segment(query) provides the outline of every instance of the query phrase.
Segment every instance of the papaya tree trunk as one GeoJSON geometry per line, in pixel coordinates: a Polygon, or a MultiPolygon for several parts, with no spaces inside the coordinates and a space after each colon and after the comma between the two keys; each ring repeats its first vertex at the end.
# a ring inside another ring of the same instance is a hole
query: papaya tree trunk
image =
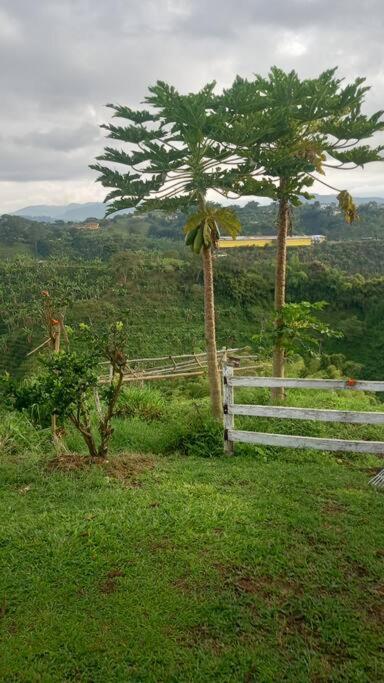
{"type": "Polygon", "coordinates": [[[217,360],[216,331],[215,313],[214,290],[212,252],[212,248],[203,246],[202,251],[202,256],[204,280],[204,311],[205,335],[207,354],[208,375],[212,414],[216,419],[221,419],[222,413],[221,380],[217,360]]]}
{"type": "MultiPolygon", "coordinates": [[[[274,301],[275,315],[275,323],[277,334],[275,345],[273,351],[273,376],[283,378],[285,371],[285,353],[282,338],[278,335],[283,322],[282,317],[282,310],[285,304],[286,294],[286,275],[287,253],[287,239],[290,221],[289,216],[289,203],[283,192],[279,201],[278,223],[277,246],[275,281],[275,297],[274,301]]],[[[280,387],[272,390],[272,398],[276,400],[284,400],[284,389],[280,387]]],[[[280,179],[280,190],[284,191],[284,180],[280,179]]]]}

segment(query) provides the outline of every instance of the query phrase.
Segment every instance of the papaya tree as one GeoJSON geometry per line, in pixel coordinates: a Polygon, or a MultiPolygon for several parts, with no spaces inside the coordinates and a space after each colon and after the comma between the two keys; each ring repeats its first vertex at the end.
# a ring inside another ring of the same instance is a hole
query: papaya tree
{"type": "MultiPolygon", "coordinates": [[[[231,126],[231,141],[237,143],[237,153],[255,164],[249,175],[238,182],[237,191],[242,195],[257,195],[260,187],[260,176],[271,180],[273,184],[263,184],[263,192],[278,204],[277,231],[277,246],[275,276],[275,312],[276,338],[273,354],[273,376],[283,377],[285,365],[283,335],[278,332],[284,325],[282,313],[286,300],[287,237],[292,230],[292,207],[300,205],[302,198],[309,199],[314,198],[308,191],[316,180],[336,192],[338,203],[348,224],[357,219],[357,209],[349,192],[326,183],[324,177],[329,169],[340,171],[365,167],[367,163],[382,160],[383,146],[370,146],[364,142],[384,127],[381,110],[368,117],[361,111],[368,89],[363,78],[358,78],[348,85],[336,76],[336,69],[327,70],[316,78],[301,80],[294,71],[287,73],[274,66],[266,78],[257,74],[252,81],[237,77],[233,85],[224,95],[227,113],[236,117],[236,123],[231,126]],[[269,139],[264,135],[269,127],[269,139]]],[[[283,398],[283,391],[279,389],[273,391],[276,398],[283,398]]]]}
{"type": "Polygon", "coordinates": [[[91,167],[99,172],[98,181],[111,190],[106,198],[108,214],[123,209],[135,207],[140,211],[159,209],[171,212],[181,211],[188,216],[185,227],[186,241],[195,253],[201,255],[204,275],[204,293],[205,333],[212,414],[218,418],[222,415],[221,384],[217,360],[213,272],[213,251],[221,229],[235,237],[240,229],[240,223],[230,209],[211,207],[206,200],[209,190],[225,195],[249,167],[249,162],[239,157],[231,144],[222,144],[221,140],[228,122],[224,111],[219,111],[220,98],[214,94],[214,83],[208,84],[198,92],[182,95],[174,87],[159,81],[150,88],[144,103],[150,108],[136,111],[124,106],[110,104],[114,116],[123,120],[124,125],[104,124],[109,137],[129,146],[122,149],[108,146],[91,167]],[[121,173],[121,167],[128,169],[121,173]]]}

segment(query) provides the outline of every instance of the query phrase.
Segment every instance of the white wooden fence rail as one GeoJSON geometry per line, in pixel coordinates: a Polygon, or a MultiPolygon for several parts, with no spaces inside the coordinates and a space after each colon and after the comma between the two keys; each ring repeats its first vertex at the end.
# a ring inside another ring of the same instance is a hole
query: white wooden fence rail
{"type": "Polygon", "coordinates": [[[236,415],[317,421],[324,422],[335,422],[355,424],[384,424],[384,412],[365,412],[289,407],[279,405],[275,406],[235,404],[234,389],[238,387],[254,387],[273,388],[277,387],[311,389],[367,391],[384,391],[384,381],[327,380],[262,377],[235,377],[231,365],[225,364],[223,368],[224,428],[225,452],[233,455],[234,443],[238,442],[281,447],[313,449],[332,451],[348,451],[366,453],[384,454],[384,442],[378,441],[362,441],[308,437],[240,430],[235,430],[234,419],[236,415]]]}

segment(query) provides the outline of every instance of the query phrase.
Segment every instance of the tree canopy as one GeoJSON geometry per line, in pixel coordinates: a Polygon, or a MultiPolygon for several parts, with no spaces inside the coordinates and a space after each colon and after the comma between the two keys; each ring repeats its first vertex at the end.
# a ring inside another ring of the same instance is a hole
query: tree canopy
{"type": "Polygon", "coordinates": [[[316,78],[301,80],[294,70],[288,73],[274,66],[267,77],[256,75],[252,81],[237,76],[231,88],[224,92],[222,101],[228,116],[232,116],[232,126],[227,132],[228,141],[236,148],[239,155],[255,164],[250,174],[239,181],[235,189],[238,195],[258,195],[260,176],[272,179],[276,182],[265,185],[264,190],[273,199],[277,200],[283,195],[294,205],[299,205],[301,197],[311,198],[308,190],[316,180],[340,193],[338,198],[348,223],[354,219],[356,211],[348,192],[329,186],[323,179],[328,169],[346,170],[364,166],[368,162],[383,160],[382,153],[384,146],[372,146],[362,143],[384,128],[381,110],[369,116],[362,113],[362,108],[368,88],[363,77],[345,85],[336,75],[336,69],[327,70],[316,78]],[[264,136],[269,126],[269,139],[264,136]],[[259,131],[265,131],[262,139],[259,131]]]}
{"type": "Polygon", "coordinates": [[[227,113],[219,107],[220,97],[214,94],[215,83],[209,83],[198,92],[182,95],[172,86],[160,81],[150,88],[145,103],[150,105],[150,110],[135,111],[125,106],[108,104],[114,111],[113,116],[125,121],[126,125],[107,124],[103,126],[108,132],[108,137],[130,145],[130,151],[107,147],[92,168],[101,173],[98,179],[105,187],[112,188],[106,199],[109,204],[108,213],[131,207],[138,207],[144,211],[158,209],[187,211],[200,205],[200,200],[210,189],[225,196],[235,183],[240,173],[244,174],[250,166],[249,162],[239,157],[232,145],[222,144],[225,128],[229,125],[227,113]],[[115,165],[129,167],[127,172],[118,171],[115,165]]]}

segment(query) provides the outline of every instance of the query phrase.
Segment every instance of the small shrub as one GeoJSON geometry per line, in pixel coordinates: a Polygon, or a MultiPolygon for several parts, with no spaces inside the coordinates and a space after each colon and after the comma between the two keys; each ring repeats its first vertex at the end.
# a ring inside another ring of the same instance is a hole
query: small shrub
{"type": "Polygon", "coordinates": [[[336,379],[340,378],[341,374],[341,372],[336,365],[332,364],[330,364],[326,369],[325,371],[326,377],[332,379],[336,379]]]}
{"type": "Polygon", "coordinates": [[[183,389],[183,393],[186,398],[195,399],[205,398],[205,397],[209,396],[209,388],[208,381],[206,377],[202,377],[185,383],[183,389]]]}
{"type": "MultiPolygon", "coordinates": [[[[43,369],[36,377],[16,385],[6,379],[10,396],[16,409],[33,415],[38,408],[43,411],[43,416],[56,415],[61,427],[67,422],[71,422],[81,435],[92,458],[106,457],[110,439],[113,433],[112,420],[116,413],[116,405],[123,386],[123,378],[127,360],[124,351],[127,339],[123,323],[119,321],[109,326],[104,333],[97,334],[84,324],[79,325],[78,350],[65,349],[41,358],[43,369]],[[110,383],[99,387],[99,359],[107,359],[113,369],[113,376],[110,383]],[[95,412],[98,418],[96,424],[93,419],[95,412]]],[[[56,429],[53,435],[56,447],[61,449],[62,445],[56,429]]]]}
{"type": "Polygon", "coordinates": [[[179,415],[177,420],[172,421],[169,426],[168,439],[164,441],[165,449],[169,451],[178,451],[188,456],[209,457],[218,457],[223,455],[223,428],[220,422],[211,417],[207,413],[202,414],[195,409],[193,412],[189,412],[184,416],[179,415]]]}
{"type": "Polygon", "coordinates": [[[300,377],[312,376],[319,372],[320,368],[320,358],[316,356],[307,356],[305,359],[305,364],[298,373],[300,377]]]}
{"type": "Polygon", "coordinates": [[[343,370],[343,374],[346,376],[351,377],[360,377],[361,375],[362,369],[362,365],[359,363],[352,361],[346,361],[344,364],[343,370]]]}
{"type": "Polygon", "coordinates": [[[133,386],[129,388],[124,388],[118,400],[115,414],[119,417],[137,417],[149,421],[161,419],[165,413],[166,407],[166,403],[164,397],[160,391],[149,387],[141,387],[133,386]]]}

